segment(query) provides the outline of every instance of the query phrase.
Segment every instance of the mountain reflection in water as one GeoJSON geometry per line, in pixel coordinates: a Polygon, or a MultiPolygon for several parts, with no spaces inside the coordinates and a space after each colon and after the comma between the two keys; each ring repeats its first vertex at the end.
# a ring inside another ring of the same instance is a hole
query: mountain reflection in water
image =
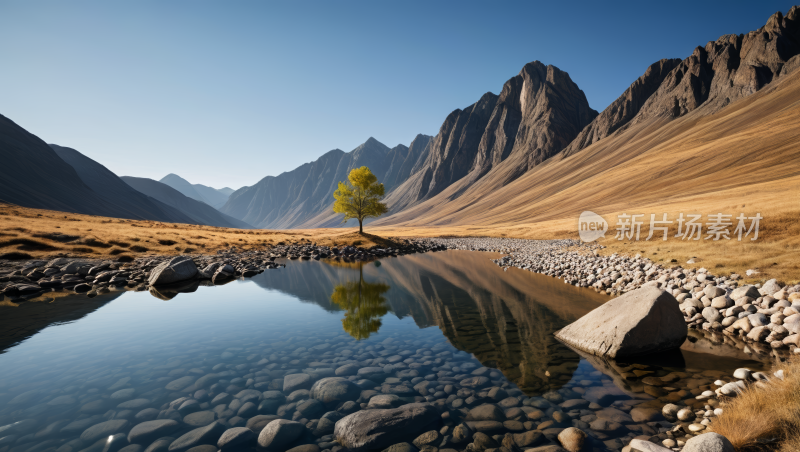
{"type": "Polygon", "coordinates": [[[488,260],[493,254],[462,251],[443,252],[405,256],[401,259],[383,259],[380,266],[366,263],[343,264],[311,261],[297,265],[292,262],[280,270],[268,270],[252,279],[259,286],[288,293],[303,301],[315,303],[330,311],[346,310],[343,328],[356,339],[366,338],[380,328],[380,317],[390,312],[401,318],[410,316],[419,327],[438,326],[454,347],[472,354],[486,366],[496,368],[527,393],[538,393],[557,388],[569,381],[580,360],[580,356],[554,338],[553,333],[606,301],[607,297],[588,290],[577,288],[550,277],[522,271],[505,271],[488,260]]]}

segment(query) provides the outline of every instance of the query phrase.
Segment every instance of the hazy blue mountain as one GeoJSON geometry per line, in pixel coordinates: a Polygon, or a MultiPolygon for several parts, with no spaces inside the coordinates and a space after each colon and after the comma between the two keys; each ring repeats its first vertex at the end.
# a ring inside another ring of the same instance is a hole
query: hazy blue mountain
{"type": "Polygon", "coordinates": [[[248,229],[253,227],[245,222],[229,216],[202,202],[183,195],[182,193],[166,184],[147,178],[124,176],[121,179],[132,188],[178,210],[192,219],[197,223],[215,226],[248,229]]]}
{"type": "Polygon", "coordinates": [[[174,173],[170,173],[159,181],[168,185],[188,197],[205,203],[213,207],[218,209],[223,206],[228,199],[230,195],[235,190],[228,188],[218,189],[200,184],[193,184],[174,173]]]}
{"type": "Polygon", "coordinates": [[[73,168],[84,183],[102,198],[108,202],[125,209],[137,218],[170,222],[189,223],[194,223],[192,218],[173,208],[132,188],[116,175],[101,164],[85,156],[75,149],[52,144],[49,145],[58,156],[73,168]]]}
{"type": "Polygon", "coordinates": [[[145,219],[169,222],[184,222],[190,219],[171,208],[128,188],[111,172],[101,165],[71,149],[59,148],[68,161],[62,158],[53,148],[6,117],[0,116],[0,200],[26,207],[130,219],[145,219]],[[108,189],[96,190],[101,184],[107,184],[108,189]]]}
{"type": "Polygon", "coordinates": [[[205,203],[210,205],[208,201],[199,193],[191,183],[179,176],[173,173],[170,173],[159,181],[173,188],[188,197],[205,203]]]}

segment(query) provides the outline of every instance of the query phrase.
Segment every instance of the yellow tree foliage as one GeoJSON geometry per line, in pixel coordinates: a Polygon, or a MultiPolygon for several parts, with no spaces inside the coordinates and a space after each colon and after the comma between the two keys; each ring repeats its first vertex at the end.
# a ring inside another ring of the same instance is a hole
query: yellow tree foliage
{"type": "Polygon", "coordinates": [[[335,202],[333,206],[334,213],[345,213],[344,222],[354,218],[359,220],[359,232],[363,234],[363,221],[367,218],[374,218],[386,213],[388,209],[384,203],[380,202],[384,195],[384,185],[378,182],[376,176],[365,166],[352,169],[348,176],[349,183],[338,182],[338,188],[334,193],[335,202]]]}

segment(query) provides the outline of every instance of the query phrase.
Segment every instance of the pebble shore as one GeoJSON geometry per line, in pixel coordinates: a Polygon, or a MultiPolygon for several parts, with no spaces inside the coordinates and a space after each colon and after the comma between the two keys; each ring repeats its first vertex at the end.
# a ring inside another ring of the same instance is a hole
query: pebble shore
{"type": "MultiPolygon", "coordinates": [[[[171,260],[173,256],[154,255],[135,259],[128,257],[106,260],[65,257],[48,260],[0,261],[0,294],[14,301],[23,301],[53,291],[73,291],[77,293],[87,293],[90,297],[110,291],[110,287],[146,290],[152,288],[148,281],[152,271],[161,264],[171,260]]],[[[424,241],[407,240],[403,245],[396,248],[365,248],[348,246],[340,248],[315,245],[311,243],[280,245],[264,250],[239,251],[235,247],[212,255],[188,255],[194,262],[199,271],[198,275],[189,279],[196,281],[209,281],[214,284],[226,282],[237,277],[251,277],[265,270],[276,269],[282,266],[274,261],[279,258],[294,260],[329,259],[345,262],[367,261],[385,257],[440,250],[441,246],[424,241]]],[[[176,286],[168,289],[181,289],[176,286]]]]}

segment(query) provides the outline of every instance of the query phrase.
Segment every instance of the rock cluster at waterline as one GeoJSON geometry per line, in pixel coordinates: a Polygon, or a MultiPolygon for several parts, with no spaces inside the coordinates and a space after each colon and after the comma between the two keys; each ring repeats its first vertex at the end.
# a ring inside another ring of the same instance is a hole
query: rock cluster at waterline
{"type": "Polygon", "coordinates": [[[782,287],[776,280],[770,280],[762,285],[739,285],[740,275],[716,276],[704,269],[690,270],[677,266],[668,268],[640,256],[631,257],[618,255],[604,256],[597,255],[598,245],[589,245],[573,240],[535,240],[488,238],[461,238],[457,239],[428,239],[432,243],[455,249],[504,252],[509,254],[494,261],[502,267],[514,267],[559,278],[578,287],[588,287],[614,295],[624,294],[651,284],[675,296],[688,327],[720,332],[739,337],[755,348],[765,348],[780,352],[800,353],[800,285],[782,287]]]}
{"type": "Polygon", "coordinates": [[[72,290],[78,293],[87,293],[91,296],[110,291],[109,287],[126,287],[140,290],[155,289],[154,295],[163,296],[162,291],[187,290],[193,282],[209,281],[216,285],[240,277],[251,277],[265,270],[276,269],[283,265],[275,262],[278,257],[292,260],[331,259],[335,261],[356,262],[406,254],[439,250],[444,248],[428,242],[407,241],[403,247],[383,249],[378,247],[366,248],[348,246],[342,248],[311,245],[279,245],[266,250],[239,251],[234,248],[211,255],[153,256],[138,259],[102,260],[91,260],[76,258],[57,258],[49,261],[35,260],[20,262],[8,261],[0,262],[0,294],[15,299],[31,298],[53,290],[72,290]]]}

